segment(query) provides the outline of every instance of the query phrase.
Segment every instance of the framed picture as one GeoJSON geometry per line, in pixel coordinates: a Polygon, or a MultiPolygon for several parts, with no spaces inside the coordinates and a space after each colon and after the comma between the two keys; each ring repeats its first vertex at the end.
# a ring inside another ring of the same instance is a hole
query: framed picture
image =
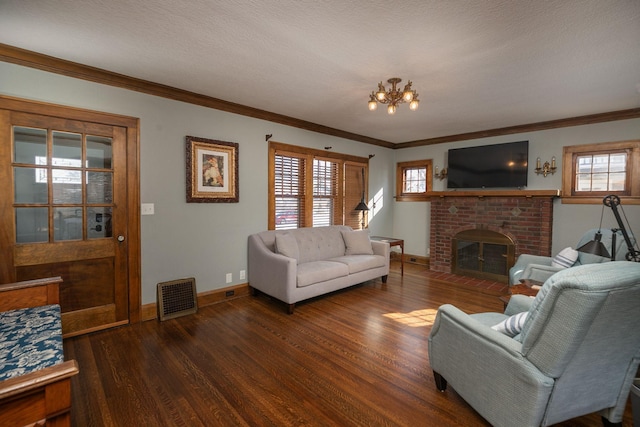
{"type": "Polygon", "coordinates": [[[237,203],[239,199],[238,160],[238,152],[239,144],[190,136],[186,136],[186,181],[187,203],[237,203]]]}

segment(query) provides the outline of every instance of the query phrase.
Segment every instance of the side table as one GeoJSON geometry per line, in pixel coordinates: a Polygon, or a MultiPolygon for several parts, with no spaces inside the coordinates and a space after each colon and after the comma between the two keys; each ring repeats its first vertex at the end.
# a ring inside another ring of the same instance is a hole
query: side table
{"type": "Polygon", "coordinates": [[[400,246],[401,250],[401,274],[403,277],[404,271],[404,240],[396,238],[379,236],[371,236],[369,240],[379,241],[388,243],[391,247],[396,246],[400,246]]]}

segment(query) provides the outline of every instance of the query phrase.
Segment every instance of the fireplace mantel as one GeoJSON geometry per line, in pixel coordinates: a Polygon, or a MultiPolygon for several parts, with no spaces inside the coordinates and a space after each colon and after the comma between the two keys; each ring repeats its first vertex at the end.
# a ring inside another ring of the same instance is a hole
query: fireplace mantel
{"type": "Polygon", "coordinates": [[[561,197],[561,190],[552,189],[550,190],[461,190],[437,191],[427,192],[426,195],[429,198],[444,197],[522,197],[530,198],[535,197],[561,197]]]}

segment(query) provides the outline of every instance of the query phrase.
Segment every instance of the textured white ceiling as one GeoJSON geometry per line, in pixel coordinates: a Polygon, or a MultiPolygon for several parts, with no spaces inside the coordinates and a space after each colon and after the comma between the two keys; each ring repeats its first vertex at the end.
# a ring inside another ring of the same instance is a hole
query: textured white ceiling
{"type": "Polygon", "coordinates": [[[399,1],[377,0],[225,0],[144,0],[0,0],[0,42],[21,48],[347,131],[395,143],[640,107],[640,0],[411,0],[399,1]],[[389,116],[383,107],[372,113],[367,108],[368,94],[381,82],[395,76],[412,80],[422,103],[415,113],[402,104],[395,116],[389,116]]]}

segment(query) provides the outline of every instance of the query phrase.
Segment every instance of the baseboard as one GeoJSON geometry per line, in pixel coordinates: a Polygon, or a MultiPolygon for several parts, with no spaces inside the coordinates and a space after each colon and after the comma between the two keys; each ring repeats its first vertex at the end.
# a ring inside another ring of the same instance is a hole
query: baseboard
{"type": "MultiPolygon", "coordinates": [[[[200,293],[197,294],[198,307],[202,307],[237,298],[247,296],[249,295],[249,287],[248,283],[244,283],[220,289],[213,290],[200,293]]],[[[141,321],[153,320],[157,318],[157,303],[149,303],[151,304],[146,304],[141,307],[141,321]]]]}
{"type": "MultiPolygon", "coordinates": [[[[420,265],[429,266],[429,257],[413,255],[409,254],[404,254],[404,262],[414,264],[420,265]]],[[[391,251],[391,259],[400,261],[401,256],[402,256],[400,252],[395,251],[391,251]]]]}

